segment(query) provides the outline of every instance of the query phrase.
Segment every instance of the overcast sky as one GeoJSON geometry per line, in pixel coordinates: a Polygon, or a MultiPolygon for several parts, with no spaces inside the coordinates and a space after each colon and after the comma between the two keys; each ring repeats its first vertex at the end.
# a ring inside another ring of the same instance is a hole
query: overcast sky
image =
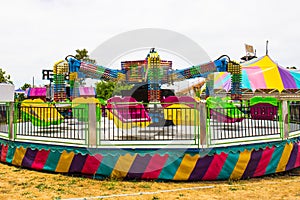
{"type": "Polygon", "coordinates": [[[47,84],[47,81],[42,81],[42,69],[52,69],[54,63],[70,54],[75,54],[75,50],[85,48],[91,52],[103,42],[120,33],[141,28],[162,28],[178,32],[185,35],[199,44],[213,60],[225,53],[236,60],[245,54],[244,43],[252,44],[257,51],[258,56],[265,55],[265,42],[269,39],[269,55],[282,66],[295,66],[300,68],[300,61],[299,57],[300,49],[300,1],[254,0],[249,1],[235,0],[187,0],[183,1],[169,0],[153,0],[149,1],[139,0],[24,0],[17,1],[13,0],[1,0],[0,11],[0,67],[10,75],[17,88],[21,86],[26,82],[31,83],[34,76],[36,84],[47,84]]]}

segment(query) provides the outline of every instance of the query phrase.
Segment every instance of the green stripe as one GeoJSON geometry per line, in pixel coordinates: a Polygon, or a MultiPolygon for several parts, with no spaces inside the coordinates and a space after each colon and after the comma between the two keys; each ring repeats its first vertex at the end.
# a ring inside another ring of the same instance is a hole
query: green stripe
{"type": "Polygon", "coordinates": [[[11,164],[15,153],[16,148],[17,147],[13,146],[8,145],[8,149],[6,157],[6,162],[11,164]]]}
{"type": "Polygon", "coordinates": [[[229,179],[234,169],[239,158],[240,152],[236,153],[229,153],[227,158],[217,179],[229,179]]]}
{"type": "Polygon", "coordinates": [[[177,171],[182,161],[184,155],[179,156],[173,155],[169,155],[169,156],[158,178],[158,179],[165,180],[173,180],[173,178],[177,171]]]}
{"type": "Polygon", "coordinates": [[[48,158],[45,164],[43,169],[46,170],[51,171],[55,171],[56,168],[61,155],[62,154],[58,151],[50,151],[49,156],[48,154],[48,158]]]}
{"type": "Polygon", "coordinates": [[[111,174],[114,168],[116,163],[118,160],[120,156],[120,155],[117,156],[113,155],[108,155],[104,156],[96,173],[97,175],[98,176],[109,177],[111,174]]]}
{"type": "Polygon", "coordinates": [[[284,145],[276,146],[276,147],[272,155],[272,157],[266,169],[265,175],[267,174],[271,174],[276,172],[277,167],[283,152],[286,143],[282,144],[284,145]]]}

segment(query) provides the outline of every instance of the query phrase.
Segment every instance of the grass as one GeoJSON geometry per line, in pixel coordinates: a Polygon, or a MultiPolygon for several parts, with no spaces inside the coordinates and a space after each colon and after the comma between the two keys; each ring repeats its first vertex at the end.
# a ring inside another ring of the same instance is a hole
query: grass
{"type": "Polygon", "coordinates": [[[149,189],[151,188],[151,185],[149,183],[146,183],[142,184],[139,186],[140,188],[149,189]]]}
{"type": "Polygon", "coordinates": [[[230,187],[229,190],[234,191],[238,190],[238,189],[234,187],[230,187]]]}
{"type": "Polygon", "coordinates": [[[287,173],[280,174],[258,178],[243,180],[213,181],[193,182],[168,182],[146,181],[125,181],[114,179],[97,180],[89,178],[66,176],[60,174],[56,174],[41,172],[19,168],[0,163],[0,199],[54,199],[77,198],[106,196],[122,194],[135,194],[135,196],[118,197],[110,198],[113,199],[179,199],[240,199],[245,199],[300,199],[299,185],[300,183],[300,176],[291,176],[287,173]],[[179,191],[171,191],[176,189],[200,187],[198,186],[213,186],[212,188],[200,189],[188,189],[179,191]],[[170,190],[170,192],[158,192],[163,190],[170,190]]]}

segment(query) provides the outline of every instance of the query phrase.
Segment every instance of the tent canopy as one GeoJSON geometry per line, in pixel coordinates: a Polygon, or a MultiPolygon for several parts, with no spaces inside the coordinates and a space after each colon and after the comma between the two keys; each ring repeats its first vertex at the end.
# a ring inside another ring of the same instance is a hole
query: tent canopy
{"type": "Polygon", "coordinates": [[[47,88],[45,87],[38,87],[34,88],[27,88],[25,92],[25,96],[26,95],[29,97],[46,97],[47,92],[47,88]]]}
{"type": "MultiPolygon", "coordinates": [[[[250,89],[253,91],[257,89],[276,89],[279,91],[286,89],[300,89],[300,73],[296,71],[286,69],[280,66],[276,63],[267,55],[263,56],[263,57],[246,62],[241,64],[242,68],[242,88],[250,89]]],[[[214,89],[224,89],[227,91],[229,91],[231,87],[231,78],[229,73],[225,72],[221,72],[217,73],[214,73],[213,78],[214,76],[214,89]]]]}
{"type": "Polygon", "coordinates": [[[25,91],[19,88],[20,89],[15,90],[15,93],[20,94],[25,94],[25,91]]]}

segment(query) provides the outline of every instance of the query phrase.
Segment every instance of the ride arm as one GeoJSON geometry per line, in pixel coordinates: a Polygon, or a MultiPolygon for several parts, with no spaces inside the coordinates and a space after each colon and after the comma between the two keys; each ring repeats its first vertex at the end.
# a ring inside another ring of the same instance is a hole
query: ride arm
{"type": "Polygon", "coordinates": [[[209,62],[204,64],[198,65],[183,69],[179,70],[171,71],[170,74],[172,81],[176,82],[177,81],[181,81],[187,79],[191,79],[199,77],[202,77],[206,78],[210,73],[216,72],[220,72],[227,71],[227,66],[228,62],[225,57],[221,59],[218,59],[213,62],[209,62]]]}
{"type": "Polygon", "coordinates": [[[119,80],[125,80],[125,72],[121,70],[111,69],[98,65],[78,60],[73,57],[72,57],[67,56],[66,59],[67,60],[69,65],[70,73],[79,72],[83,73],[85,77],[86,78],[90,78],[100,80],[111,81],[115,82],[119,80]]]}

